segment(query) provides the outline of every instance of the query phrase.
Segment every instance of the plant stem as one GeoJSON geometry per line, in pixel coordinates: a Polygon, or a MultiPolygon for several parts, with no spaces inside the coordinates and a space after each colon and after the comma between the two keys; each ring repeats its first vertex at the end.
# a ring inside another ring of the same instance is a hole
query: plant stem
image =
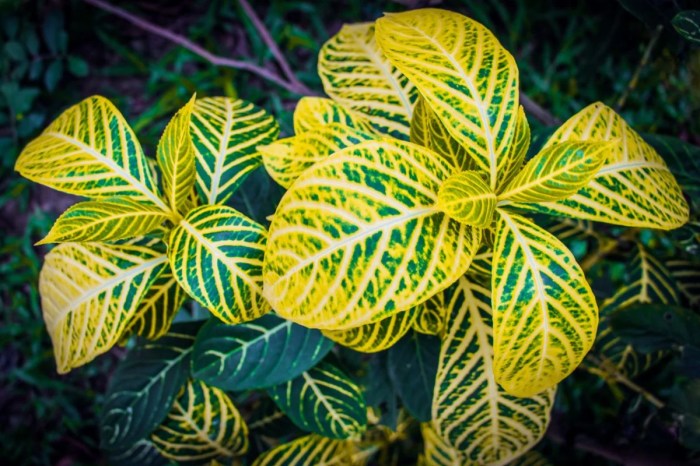
{"type": "Polygon", "coordinates": [[[589,372],[593,373],[600,376],[605,379],[612,380],[625,386],[639,394],[658,409],[662,409],[665,407],[665,403],[660,400],[654,395],[628,378],[610,364],[607,363],[590,352],[586,357],[594,366],[588,368],[589,372]]]}
{"type": "Polygon", "coordinates": [[[548,111],[535,102],[522,92],[520,92],[520,102],[523,106],[526,112],[547,126],[557,126],[561,124],[561,121],[555,117],[548,111]]]}
{"type": "Polygon", "coordinates": [[[663,30],[663,26],[659,24],[656,28],[646,47],[641,60],[638,65],[632,77],[623,93],[618,100],[615,107],[616,111],[619,112],[625,104],[628,97],[632,90],[636,87],[641,73],[648,63],[651,53],[663,30]]]}

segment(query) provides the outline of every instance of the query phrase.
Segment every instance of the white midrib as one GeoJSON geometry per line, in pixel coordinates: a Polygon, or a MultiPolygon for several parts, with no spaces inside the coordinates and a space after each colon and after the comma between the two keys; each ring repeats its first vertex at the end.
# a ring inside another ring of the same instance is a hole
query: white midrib
{"type": "Polygon", "coordinates": [[[195,433],[197,438],[198,438],[215,449],[219,453],[224,456],[229,457],[233,455],[233,452],[225,448],[221,445],[210,438],[208,432],[203,431],[189,414],[183,407],[180,402],[176,402],[175,406],[181,414],[182,418],[184,418],[189,426],[195,433]]]}
{"type": "Polygon", "coordinates": [[[223,169],[228,141],[230,136],[232,121],[232,112],[229,99],[225,100],[226,115],[225,126],[223,135],[219,145],[219,152],[216,158],[215,168],[212,177],[211,190],[209,194],[208,203],[211,204],[216,204],[216,199],[218,195],[219,185],[223,169]]]}
{"type": "Polygon", "coordinates": [[[304,379],[306,384],[309,385],[316,396],[326,409],[335,422],[341,426],[346,426],[346,424],[343,420],[337,413],[332,405],[327,401],[325,396],[316,385],[314,379],[309,376],[307,372],[303,372],[302,375],[304,379]]]}
{"type": "MultiPolygon", "coordinates": [[[[491,423],[490,427],[493,445],[493,449],[497,451],[500,449],[500,439],[498,427],[499,423],[498,419],[499,415],[498,408],[498,387],[495,380],[492,361],[493,355],[484,349],[491,348],[486,331],[482,328],[477,328],[476,331],[477,338],[479,342],[479,346],[482,350],[483,356],[484,372],[486,375],[489,407],[491,423]]],[[[472,315],[475,321],[481,322],[478,307],[472,315]]]]}
{"type": "Polygon", "coordinates": [[[360,44],[367,54],[372,62],[373,62],[386,77],[390,84],[396,91],[408,117],[408,121],[411,121],[413,112],[413,108],[403,89],[395,79],[387,65],[378,54],[379,49],[371,50],[367,43],[361,41],[360,44]]]}

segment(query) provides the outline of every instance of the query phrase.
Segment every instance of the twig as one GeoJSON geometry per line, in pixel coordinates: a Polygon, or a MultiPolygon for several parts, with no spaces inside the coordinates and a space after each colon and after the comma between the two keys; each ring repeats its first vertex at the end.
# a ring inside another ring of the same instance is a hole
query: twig
{"type": "Polygon", "coordinates": [[[663,409],[666,404],[654,395],[625,376],[621,372],[590,352],[586,357],[586,359],[593,363],[593,367],[587,367],[588,371],[601,377],[608,380],[612,380],[625,386],[639,394],[658,409],[663,409]]]}
{"type": "Polygon", "coordinates": [[[663,30],[663,26],[659,24],[656,28],[644,51],[642,58],[637,67],[632,77],[623,93],[618,100],[615,107],[617,112],[621,110],[625,103],[631,91],[636,87],[641,73],[648,63],[651,53],[663,30]]]}
{"type": "Polygon", "coordinates": [[[520,96],[520,102],[523,106],[526,112],[547,126],[557,126],[561,124],[561,121],[555,117],[548,111],[532,100],[525,94],[521,91],[520,96]]]}
{"type": "Polygon", "coordinates": [[[305,94],[311,95],[313,92],[297,79],[289,64],[276,43],[267,29],[247,0],[239,0],[239,4],[258,32],[262,40],[267,46],[289,82],[301,89],[305,90],[305,94]]]}
{"type": "Polygon", "coordinates": [[[142,29],[169,40],[189,50],[214,65],[248,71],[291,92],[301,95],[309,95],[310,91],[298,81],[291,82],[281,77],[277,74],[265,68],[246,61],[231,59],[213,54],[199,45],[180,35],[149,22],[102,0],[83,0],[85,2],[121,18],[142,29]]]}

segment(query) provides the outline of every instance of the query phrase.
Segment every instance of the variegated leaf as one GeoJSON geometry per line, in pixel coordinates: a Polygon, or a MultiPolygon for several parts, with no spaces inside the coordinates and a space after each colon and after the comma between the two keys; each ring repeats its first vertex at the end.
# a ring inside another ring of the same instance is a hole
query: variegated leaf
{"type": "Polygon", "coordinates": [[[275,311],[284,317],[309,327],[334,330],[346,329],[377,321],[420,304],[445,287],[466,271],[480,239],[480,231],[450,219],[435,208],[439,185],[449,176],[451,169],[439,156],[419,146],[388,139],[380,141],[370,141],[342,150],[306,171],[283,197],[272,220],[264,266],[265,295],[275,311]]]}
{"type": "Polygon", "coordinates": [[[367,420],[367,407],[360,387],[338,368],[329,362],[324,361],[288,382],[269,388],[267,392],[282,411],[301,429],[327,437],[337,439],[358,438],[366,430],[367,420]]]}
{"type": "Polygon", "coordinates": [[[421,9],[385,16],[376,22],[378,44],[391,63],[411,81],[454,138],[465,148],[479,167],[488,173],[490,187],[495,192],[499,176],[509,164],[508,155],[515,134],[518,106],[518,71],[514,59],[501,45],[492,33],[479,23],[460,14],[438,9],[421,9]]]}
{"type": "Polygon", "coordinates": [[[668,270],[675,281],[679,291],[684,298],[687,305],[692,309],[697,309],[700,305],[700,263],[681,259],[675,259],[666,261],[665,265],[668,270]]]}
{"type": "Polygon", "coordinates": [[[530,146],[531,138],[531,133],[528,121],[522,105],[519,108],[515,131],[514,139],[511,144],[506,160],[501,172],[498,177],[497,184],[497,192],[500,192],[504,186],[507,186],[511,179],[519,173],[525,161],[530,146]]]}
{"type": "Polygon", "coordinates": [[[222,97],[197,99],[191,119],[191,136],[195,149],[196,187],[203,204],[222,204],[233,194],[248,174],[261,164],[261,159],[255,147],[273,142],[279,134],[279,127],[274,118],[265,111],[249,102],[222,97]]]}
{"type": "Polygon", "coordinates": [[[311,131],[288,138],[281,139],[268,145],[259,147],[265,168],[270,176],[279,184],[288,189],[295,180],[306,170],[319,161],[340,150],[374,138],[373,134],[336,123],[316,127],[311,131]]]}
{"type": "Polygon", "coordinates": [[[579,265],[570,251],[556,238],[527,219],[498,209],[492,281],[494,333],[494,373],[497,382],[510,394],[525,397],[532,396],[554,386],[576,368],[593,344],[598,323],[598,311],[594,296],[579,265]]]}
{"type": "Polygon", "coordinates": [[[454,285],[444,292],[449,315],[441,348],[433,405],[433,423],[439,436],[450,446],[465,456],[464,464],[478,464],[503,465],[528,451],[542,438],[548,425],[550,412],[554,402],[555,388],[550,388],[529,398],[523,398],[511,395],[499,386],[494,375],[494,363],[492,317],[490,290],[463,277],[454,285]]]}
{"type": "Polygon", "coordinates": [[[331,439],[312,434],[278,446],[271,450],[264,453],[253,462],[252,466],[299,466],[303,465],[326,466],[359,466],[365,463],[355,459],[358,449],[353,441],[331,439]]]}
{"type": "Polygon", "coordinates": [[[208,386],[200,381],[189,381],[181,390],[165,420],[151,435],[151,439],[162,455],[177,462],[200,462],[220,458],[228,458],[244,454],[248,449],[248,427],[229,397],[220,389],[208,386]]]}
{"type": "Polygon", "coordinates": [[[70,207],[57,219],[47,236],[36,244],[44,244],[66,242],[113,241],[145,235],[159,228],[171,216],[154,206],[144,204],[125,198],[115,198],[104,201],[90,201],[80,202],[70,207]]]}
{"type": "Polygon", "coordinates": [[[591,221],[587,220],[562,217],[548,217],[542,227],[562,241],[593,238],[600,241],[602,239],[600,234],[596,232],[591,221]]]}
{"type": "Polygon", "coordinates": [[[195,181],[195,162],[194,147],[190,133],[191,116],[195,105],[195,95],[183,108],[181,108],[167,125],[157,147],[157,161],[162,173],[162,182],[164,195],[173,211],[177,211],[182,214],[186,214],[189,203],[188,197],[195,181]]]}
{"type": "Polygon", "coordinates": [[[212,319],[199,332],[195,345],[192,364],[194,377],[226,390],[244,390],[264,388],[279,384],[298,376],[318,363],[333,348],[333,342],[322,335],[320,331],[303,327],[269,313],[254,321],[231,326],[212,319]]]}
{"type": "Polygon", "coordinates": [[[482,228],[487,227],[491,224],[496,204],[496,195],[485,181],[481,172],[473,171],[462,171],[454,174],[442,183],[439,190],[437,206],[450,217],[462,223],[482,228]]]}
{"type": "Polygon", "coordinates": [[[339,33],[326,42],[319,53],[318,70],[326,93],[337,102],[366,116],[373,126],[381,132],[400,139],[409,140],[409,125],[418,93],[412,84],[395,68],[389,63],[377,46],[373,23],[343,25],[339,33]]]}
{"type": "Polygon", "coordinates": [[[420,424],[424,445],[424,450],[418,461],[418,466],[455,466],[465,464],[465,457],[460,451],[452,447],[439,436],[436,432],[432,422],[426,422],[420,424]]]}
{"type": "Polygon", "coordinates": [[[154,206],[167,213],[171,211],[159,197],[157,188],[138,140],[121,113],[105,97],[93,96],[67,109],[36,138],[27,145],[18,158],[15,169],[28,179],[64,192],[97,199],[103,199],[119,196],[129,197],[136,201],[154,206]]]}
{"type": "Polygon", "coordinates": [[[169,239],[168,256],[175,278],[188,294],[224,322],[234,324],[254,319],[269,311],[269,307],[262,297],[262,267],[266,233],[264,228],[232,208],[225,206],[203,206],[189,212],[172,232],[169,239]]]}
{"type": "Polygon", "coordinates": [[[424,305],[421,305],[416,308],[412,308],[407,311],[397,313],[380,321],[367,324],[346,330],[323,330],[323,335],[341,345],[352,349],[356,351],[367,353],[373,353],[381,351],[391,347],[409,330],[414,322],[419,311],[424,305]]]}
{"type": "Polygon", "coordinates": [[[529,203],[554,201],[567,198],[589,183],[614,147],[614,144],[603,142],[565,141],[547,147],[529,161],[524,167],[503,190],[498,196],[499,205],[504,201],[529,203]]]}
{"type": "Polygon", "coordinates": [[[445,312],[444,297],[443,293],[438,293],[420,306],[416,307],[417,314],[413,324],[413,329],[418,332],[424,334],[441,336],[445,322],[445,312]]]}
{"type": "Polygon", "coordinates": [[[117,343],[134,315],[142,298],[163,268],[167,266],[166,255],[146,246],[136,245],[114,245],[90,243],[64,243],[53,249],[45,258],[40,275],[39,283],[44,321],[52,341],[58,372],[63,374],[90,361],[100,354],[104,353],[117,343]]]}
{"type": "Polygon", "coordinates": [[[473,277],[484,278],[490,281],[492,270],[493,254],[493,250],[485,245],[483,245],[476,254],[468,271],[468,275],[473,277]]]}
{"type": "Polygon", "coordinates": [[[410,128],[410,140],[414,143],[429,148],[446,159],[448,163],[460,171],[468,170],[474,168],[470,154],[451,135],[443,123],[433,111],[422,97],[419,97],[416,102],[410,128]]]}
{"type": "Polygon", "coordinates": [[[359,113],[349,109],[327,98],[306,96],[301,98],[298,103],[293,116],[294,130],[296,135],[315,130],[319,127],[329,124],[335,123],[365,132],[372,133],[372,127],[368,119],[359,113]]]}
{"type": "Polygon", "coordinates": [[[113,450],[108,450],[105,452],[110,466],[132,466],[136,465],[143,466],[169,466],[170,461],[161,455],[151,440],[147,439],[142,439],[125,449],[113,450]]]}
{"type": "Polygon", "coordinates": [[[583,109],[560,127],[548,141],[543,150],[565,141],[612,141],[617,142],[593,180],[575,194],[563,200],[533,204],[517,204],[517,206],[527,210],[628,226],[648,228],[672,229],[683,225],[688,219],[689,209],[677,182],[658,153],[650,146],[617,114],[610,108],[601,103],[595,103],[583,109]]]}

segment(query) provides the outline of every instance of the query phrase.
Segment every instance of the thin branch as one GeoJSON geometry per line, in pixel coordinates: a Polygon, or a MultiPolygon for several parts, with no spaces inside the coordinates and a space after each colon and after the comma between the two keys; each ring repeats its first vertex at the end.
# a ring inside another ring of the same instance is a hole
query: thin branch
{"type": "Polygon", "coordinates": [[[656,28],[646,47],[642,57],[632,77],[623,93],[618,100],[615,107],[617,112],[621,110],[625,103],[631,91],[635,89],[642,71],[646,66],[649,60],[651,53],[663,30],[663,26],[659,24],[656,28]]]}
{"type": "Polygon", "coordinates": [[[248,71],[291,92],[301,95],[309,95],[310,91],[300,83],[288,81],[268,69],[246,61],[231,59],[213,54],[199,45],[180,35],[149,22],[102,0],[83,0],[87,3],[121,18],[142,29],[169,40],[189,50],[214,65],[248,71]]]}
{"type": "Polygon", "coordinates": [[[555,117],[548,111],[535,102],[521,91],[520,96],[520,102],[523,106],[526,112],[547,126],[557,126],[561,124],[561,121],[555,117]]]}

